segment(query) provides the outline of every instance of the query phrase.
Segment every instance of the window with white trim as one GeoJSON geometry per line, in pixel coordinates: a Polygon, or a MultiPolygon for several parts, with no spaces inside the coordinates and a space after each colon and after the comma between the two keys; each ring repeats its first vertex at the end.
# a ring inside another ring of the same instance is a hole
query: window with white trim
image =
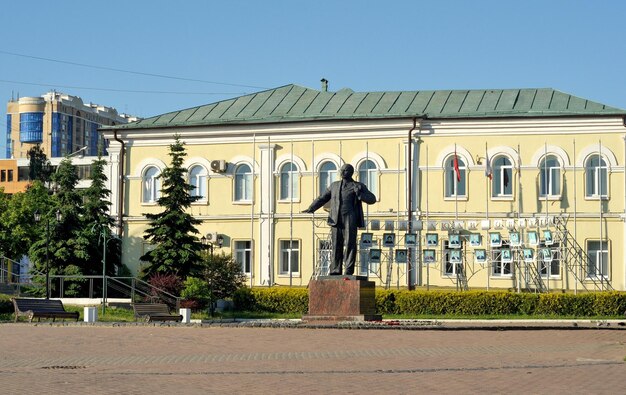
{"type": "Polygon", "coordinates": [[[455,156],[451,155],[445,162],[445,197],[466,197],[466,183],[467,183],[465,162],[457,155],[458,171],[459,169],[458,175],[454,165],[454,160],[455,156]]]}
{"type": "Polygon", "coordinates": [[[295,275],[299,274],[299,270],[300,254],[299,246],[300,244],[298,240],[280,240],[280,268],[279,275],[288,275],[290,274],[295,275]]]}
{"type": "Polygon", "coordinates": [[[492,197],[512,197],[513,193],[513,168],[511,160],[505,156],[497,156],[493,161],[493,170],[492,193],[492,197]]]}
{"type": "Polygon", "coordinates": [[[293,200],[298,199],[299,184],[298,169],[296,165],[291,162],[289,162],[282,165],[280,169],[280,200],[293,200]]]}
{"type": "Polygon", "coordinates": [[[156,203],[160,196],[161,182],[159,177],[160,175],[160,171],[157,167],[151,166],[144,171],[142,179],[142,203],[156,203]]]}
{"type": "Polygon", "coordinates": [[[559,244],[557,243],[553,243],[548,247],[544,246],[539,249],[537,258],[539,267],[539,272],[541,276],[545,278],[549,270],[549,276],[554,277],[559,276],[560,274],[559,244]],[[544,250],[546,251],[544,257],[544,250]]]}
{"type": "Polygon", "coordinates": [[[234,194],[234,201],[252,201],[252,174],[250,166],[247,164],[241,164],[236,167],[235,174],[235,178],[234,185],[235,189],[234,194]]]}
{"type": "Polygon", "coordinates": [[[199,165],[194,165],[189,171],[189,182],[194,188],[190,191],[190,195],[194,197],[198,197],[198,199],[203,200],[207,200],[207,176],[208,172],[203,166],[199,165]]]}
{"type": "Polygon", "coordinates": [[[234,252],[235,260],[241,267],[243,274],[251,274],[251,250],[252,242],[249,240],[241,240],[239,241],[235,241],[234,246],[234,252]]]}
{"type": "Polygon", "coordinates": [[[548,155],[541,160],[540,165],[540,197],[557,198],[561,196],[561,166],[556,156],[552,155],[548,155]]]}
{"type": "Polygon", "coordinates": [[[443,241],[444,254],[443,252],[444,264],[444,275],[449,276],[455,276],[463,274],[463,248],[456,248],[450,249],[449,244],[447,240],[443,241]],[[453,260],[453,255],[456,257],[453,260]]]}
{"type": "Polygon", "coordinates": [[[491,275],[495,277],[512,277],[512,259],[503,259],[503,250],[507,250],[509,255],[510,254],[514,253],[510,248],[509,242],[503,240],[501,247],[492,247],[491,252],[491,275]]]}
{"type": "Polygon", "coordinates": [[[358,174],[359,178],[358,181],[366,185],[366,186],[374,195],[378,196],[378,185],[377,176],[378,170],[376,164],[371,160],[365,160],[359,164],[358,170],[358,174]]]}
{"type": "Polygon", "coordinates": [[[319,240],[318,249],[318,259],[319,265],[320,275],[328,275],[330,264],[332,257],[332,243],[327,240],[319,240]]]}
{"type": "Polygon", "coordinates": [[[602,242],[598,240],[587,240],[587,254],[589,259],[587,266],[587,278],[591,278],[608,277],[609,273],[609,257],[608,244],[606,241],[602,242]]]}
{"type": "Polygon", "coordinates": [[[586,176],[585,189],[585,196],[588,198],[606,198],[608,189],[608,169],[605,160],[598,155],[593,155],[585,162],[585,172],[586,176]]]}
{"type": "Polygon", "coordinates": [[[323,193],[332,183],[337,180],[338,176],[337,167],[333,162],[328,161],[323,163],[320,167],[319,174],[319,194],[323,193]]]}

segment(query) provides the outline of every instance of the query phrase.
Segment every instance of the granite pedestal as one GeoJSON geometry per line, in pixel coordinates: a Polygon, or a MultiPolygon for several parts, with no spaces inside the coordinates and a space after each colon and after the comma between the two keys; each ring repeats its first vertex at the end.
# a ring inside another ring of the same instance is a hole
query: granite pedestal
{"type": "Polygon", "coordinates": [[[321,276],[309,283],[309,312],[302,319],[306,321],[372,321],[381,320],[383,316],[376,314],[375,293],[375,282],[367,280],[367,277],[342,275],[343,276],[321,276]]]}

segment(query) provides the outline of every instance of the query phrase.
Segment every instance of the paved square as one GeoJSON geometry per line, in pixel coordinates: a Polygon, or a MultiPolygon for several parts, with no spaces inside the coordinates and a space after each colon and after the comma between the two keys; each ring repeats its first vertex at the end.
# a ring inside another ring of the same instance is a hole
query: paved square
{"type": "Polygon", "coordinates": [[[626,330],[591,329],[561,330],[547,329],[525,330],[408,330],[269,328],[129,325],[125,326],[54,325],[0,324],[0,389],[5,394],[59,393],[76,394],[150,394],[173,393],[195,394],[222,393],[265,394],[341,393],[345,394],[398,393],[478,394],[491,393],[524,394],[615,394],[626,392],[626,330]]]}

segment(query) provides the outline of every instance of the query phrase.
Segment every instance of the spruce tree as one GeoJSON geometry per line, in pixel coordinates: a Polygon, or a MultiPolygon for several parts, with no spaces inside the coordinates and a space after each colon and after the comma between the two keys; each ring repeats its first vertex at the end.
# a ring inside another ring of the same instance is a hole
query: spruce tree
{"type": "Polygon", "coordinates": [[[200,232],[194,227],[202,222],[185,211],[199,198],[190,195],[190,193],[194,187],[188,183],[186,175],[187,171],[183,166],[183,160],[186,155],[184,145],[176,134],[174,143],[169,146],[171,161],[170,165],[164,169],[160,176],[162,183],[161,197],[156,201],[164,210],[159,214],[145,214],[150,222],[150,226],[143,237],[155,247],[139,259],[149,263],[143,270],[146,277],[156,273],[174,274],[183,279],[199,270],[201,261],[200,252],[202,247],[196,235],[200,232]]]}
{"type": "Polygon", "coordinates": [[[83,191],[84,209],[84,214],[82,220],[83,225],[82,232],[85,238],[89,241],[88,250],[88,258],[84,272],[86,274],[102,274],[103,243],[106,243],[106,274],[111,275],[115,273],[115,266],[119,264],[120,258],[120,246],[119,240],[115,239],[111,231],[114,225],[114,221],[109,212],[111,203],[109,199],[111,192],[106,186],[107,178],[104,172],[106,161],[99,156],[98,159],[93,161],[91,168],[91,183],[89,187],[83,191]]]}

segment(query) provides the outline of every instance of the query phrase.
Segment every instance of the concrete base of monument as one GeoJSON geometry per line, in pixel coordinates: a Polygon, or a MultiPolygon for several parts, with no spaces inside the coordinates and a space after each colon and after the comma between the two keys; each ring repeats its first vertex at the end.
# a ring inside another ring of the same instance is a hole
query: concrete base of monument
{"type": "Polygon", "coordinates": [[[376,314],[375,293],[375,283],[362,276],[336,275],[332,276],[321,276],[309,282],[309,313],[301,318],[305,321],[375,321],[383,319],[380,314],[376,314]]]}

